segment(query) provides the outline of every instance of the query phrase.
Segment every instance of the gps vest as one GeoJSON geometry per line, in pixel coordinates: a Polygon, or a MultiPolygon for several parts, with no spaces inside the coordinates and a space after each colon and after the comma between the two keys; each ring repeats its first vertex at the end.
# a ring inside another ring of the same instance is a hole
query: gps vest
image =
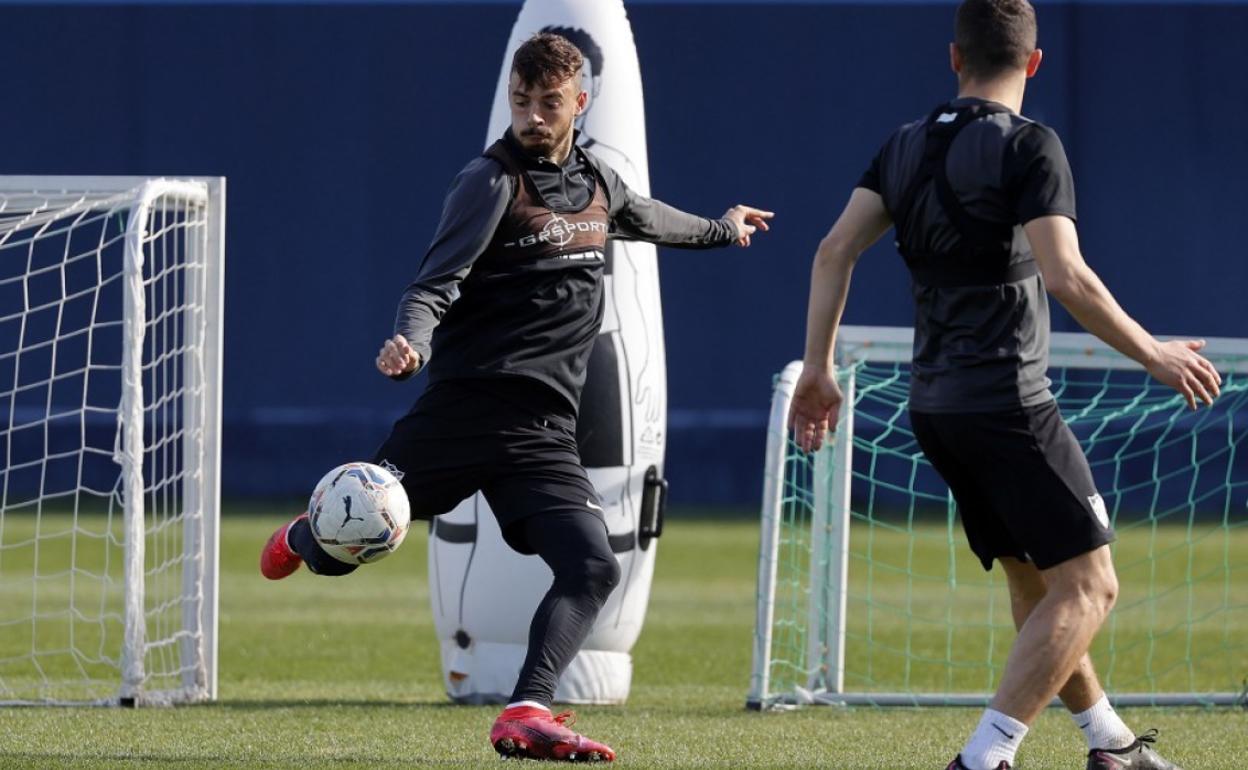
{"type": "Polygon", "coordinates": [[[544,202],[509,145],[502,139],[489,147],[484,154],[500,163],[515,180],[515,192],[511,206],[501,222],[489,247],[479,260],[533,260],[571,254],[598,251],[599,257],[605,252],[608,230],[608,205],[602,180],[596,179],[594,193],[588,204],[580,210],[559,211],[551,208],[544,202]]]}
{"type": "Polygon", "coordinates": [[[1036,275],[1038,269],[1033,259],[1012,264],[1014,224],[990,221],[973,216],[962,206],[950,184],[947,172],[947,159],[950,147],[960,131],[976,119],[1008,111],[1005,107],[991,103],[957,106],[947,103],[934,110],[926,121],[924,153],[916,174],[891,212],[897,232],[896,245],[917,283],[936,288],[990,285],[1011,283],[1036,275]],[[960,237],[961,245],[947,254],[913,249],[909,244],[921,242],[915,235],[915,229],[930,224],[922,222],[915,205],[921,191],[931,184],[939,206],[960,237]]]}

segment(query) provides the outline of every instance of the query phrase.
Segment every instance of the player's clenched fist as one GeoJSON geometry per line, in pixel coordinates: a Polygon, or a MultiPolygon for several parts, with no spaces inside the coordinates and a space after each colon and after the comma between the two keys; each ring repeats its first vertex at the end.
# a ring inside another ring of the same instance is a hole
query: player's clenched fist
{"type": "Polygon", "coordinates": [[[416,370],[420,363],[420,356],[402,335],[396,334],[393,338],[387,339],[380,350],[376,360],[376,366],[382,374],[392,377],[410,373],[416,370]]]}

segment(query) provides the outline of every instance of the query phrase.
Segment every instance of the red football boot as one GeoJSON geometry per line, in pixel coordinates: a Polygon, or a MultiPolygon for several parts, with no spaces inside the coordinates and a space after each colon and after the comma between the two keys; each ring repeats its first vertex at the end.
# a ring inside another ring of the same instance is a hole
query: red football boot
{"type": "Polygon", "coordinates": [[[287,537],[288,530],[297,521],[308,518],[309,513],[305,512],[278,528],[269,539],[263,548],[260,559],[260,570],[263,576],[271,580],[279,580],[287,577],[295,572],[302,563],[301,557],[290,547],[287,537]]]}
{"type": "Polygon", "coordinates": [[[572,711],[552,715],[548,710],[526,706],[515,706],[504,710],[496,720],[490,734],[490,741],[498,753],[505,758],[529,758],[543,760],[586,762],[613,761],[615,757],[613,750],[607,746],[588,739],[567,728],[576,721],[572,711]]]}

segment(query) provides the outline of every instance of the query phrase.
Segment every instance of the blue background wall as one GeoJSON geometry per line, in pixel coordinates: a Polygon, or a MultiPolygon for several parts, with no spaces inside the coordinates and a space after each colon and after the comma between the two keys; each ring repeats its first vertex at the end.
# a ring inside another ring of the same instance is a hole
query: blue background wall
{"type": "MultiPolygon", "coordinates": [[[[391,327],[395,301],[414,271],[436,224],[447,183],[483,147],[490,100],[518,3],[412,3],[371,5],[0,5],[3,173],[196,174],[228,176],[224,485],[226,494],[302,494],[333,463],[368,455],[417,393],[417,385],[392,385],[371,368],[376,349],[391,327]]],[[[661,254],[671,402],[669,471],[676,503],[754,503],[760,488],[764,424],[771,374],[801,353],[809,257],[873,152],[896,124],[918,116],[954,91],[946,60],[954,4],[630,3],[646,95],[653,194],[688,210],[717,215],[734,202],[749,202],[778,211],[774,230],[748,250],[661,254]]],[[[1075,169],[1084,253],[1130,312],[1156,333],[1241,336],[1248,263],[1241,233],[1248,207],[1248,61],[1248,5],[1042,3],[1039,7],[1044,66],[1029,88],[1024,111],[1059,130],[1075,169]]],[[[870,250],[855,275],[846,321],[855,324],[910,325],[907,275],[885,243],[870,250]]],[[[1058,311],[1054,328],[1076,328],[1058,311]]]]}

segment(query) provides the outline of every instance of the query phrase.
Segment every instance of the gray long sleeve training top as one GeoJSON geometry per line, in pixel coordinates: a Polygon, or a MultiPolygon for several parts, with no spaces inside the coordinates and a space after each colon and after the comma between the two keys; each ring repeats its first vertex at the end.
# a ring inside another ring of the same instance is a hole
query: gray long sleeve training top
{"type": "MultiPolygon", "coordinates": [[[[513,200],[518,180],[494,158],[482,156],[471,160],[455,179],[446,199],[439,227],[414,279],[406,289],[399,304],[395,328],[429,366],[431,381],[524,376],[546,383],[576,407],[584,380],[584,361],[602,318],[602,259],[582,262],[557,271],[517,265],[504,269],[476,264],[490,245],[513,200]],[[540,304],[525,299],[554,291],[561,302],[540,304]]],[[[737,226],[728,219],[709,219],[689,214],[631,191],[608,165],[577,146],[562,165],[522,153],[524,172],[544,202],[555,212],[579,210],[589,203],[601,178],[608,203],[610,237],[695,249],[731,245],[737,238],[737,226]]],[[[520,148],[508,131],[504,141],[520,148]]]]}

